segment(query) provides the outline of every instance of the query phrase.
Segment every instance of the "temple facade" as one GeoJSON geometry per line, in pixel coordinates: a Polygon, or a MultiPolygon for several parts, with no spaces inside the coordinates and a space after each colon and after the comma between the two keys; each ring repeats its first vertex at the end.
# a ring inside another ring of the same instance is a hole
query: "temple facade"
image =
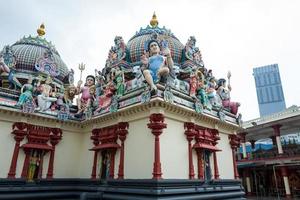
{"type": "MultiPolygon", "coordinates": [[[[100,199],[156,199],[163,194],[169,199],[177,198],[186,199],[192,196],[207,199],[243,199],[244,192],[240,183],[235,154],[239,145],[237,133],[241,128],[241,116],[238,112],[239,103],[230,99],[231,88],[230,83],[231,73],[227,73],[227,79],[214,77],[212,71],[205,66],[195,39],[192,35],[184,46],[169,29],[159,27],[155,13],[148,26],[141,28],[126,44],[121,36],[116,36],[103,69],[95,69],[95,74],[87,76],[83,81],[81,74],[78,83],[74,84],[74,70],[67,67],[52,43],[45,40],[45,25],[41,25],[37,32],[37,36],[24,37],[12,45],[6,45],[0,53],[1,86],[0,91],[0,160],[0,186],[5,192],[3,199],[17,199],[25,196],[31,199],[43,197],[50,199],[58,197],[73,198],[100,199]],[[157,193],[152,188],[164,188],[168,194],[157,193]],[[62,187],[58,192],[54,187],[62,187]],[[9,190],[13,185],[16,191],[9,190]],[[44,195],[39,188],[44,188],[44,195]],[[65,191],[67,186],[71,188],[65,191]]],[[[81,72],[86,69],[84,64],[79,64],[81,72]]]]}

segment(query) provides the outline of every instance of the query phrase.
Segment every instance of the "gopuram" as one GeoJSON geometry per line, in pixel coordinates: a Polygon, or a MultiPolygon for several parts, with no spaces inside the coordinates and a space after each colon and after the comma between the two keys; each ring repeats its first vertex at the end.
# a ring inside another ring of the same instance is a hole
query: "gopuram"
{"type": "Polygon", "coordinates": [[[158,21],[154,13],[149,26],[139,29],[126,44],[121,36],[115,36],[104,67],[95,69],[95,73],[82,78],[82,72],[88,66],[80,64],[80,80],[75,83],[74,78],[75,70],[67,67],[53,44],[45,39],[45,27],[43,23],[37,31],[38,35],[25,37],[11,45],[4,46],[0,53],[0,168],[0,199],[165,199],[243,199],[244,191],[239,180],[236,161],[236,151],[239,146],[239,138],[236,133],[240,128],[241,116],[238,112],[239,103],[231,99],[230,71],[224,78],[214,77],[213,70],[205,66],[194,36],[190,36],[183,45],[168,28],[158,26],[158,21]]]}

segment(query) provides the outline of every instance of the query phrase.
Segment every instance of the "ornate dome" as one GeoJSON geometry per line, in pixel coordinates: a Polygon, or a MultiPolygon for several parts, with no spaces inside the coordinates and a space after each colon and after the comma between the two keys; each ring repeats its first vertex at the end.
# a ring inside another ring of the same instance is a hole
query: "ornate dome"
{"type": "Polygon", "coordinates": [[[66,65],[61,58],[54,45],[50,42],[40,36],[35,36],[37,37],[28,36],[30,37],[24,37],[15,43],[11,46],[14,56],[15,54],[16,60],[16,70],[18,71],[29,72],[36,72],[35,66],[39,58],[44,57],[42,56],[46,53],[45,52],[50,50],[52,52],[53,60],[56,64],[59,75],[56,78],[62,81],[68,73],[68,69],[66,65]]]}
{"type": "Polygon", "coordinates": [[[140,59],[145,49],[145,44],[150,40],[152,35],[157,34],[159,39],[160,38],[167,41],[169,49],[171,50],[171,53],[174,63],[178,64],[181,63],[183,48],[184,50],[184,45],[177,39],[171,31],[165,28],[166,27],[161,28],[157,26],[158,21],[157,24],[152,25],[152,27],[148,26],[145,29],[141,28],[139,32],[138,32],[128,41],[127,46],[129,53],[129,57],[131,62],[134,63],[140,61],[140,59]]]}

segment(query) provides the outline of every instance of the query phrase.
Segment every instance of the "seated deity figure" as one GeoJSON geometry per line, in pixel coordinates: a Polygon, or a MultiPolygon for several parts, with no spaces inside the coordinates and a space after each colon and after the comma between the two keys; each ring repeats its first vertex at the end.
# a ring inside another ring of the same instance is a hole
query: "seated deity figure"
{"type": "Polygon", "coordinates": [[[240,104],[239,102],[231,102],[230,99],[231,86],[228,83],[228,87],[226,89],[226,80],[222,78],[218,80],[217,87],[217,93],[220,97],[221,98],[223,107],[229,109],[229,110],[232,114],[236,115],[238,111],[238,106],[239,108],[240,104]]]}
{"type": "Polygon", "coordinates": [[[173,67],[173,61],[171,55],[170,49],[166,46],[163,51],[163,55],[160,54],[160,47],[158,41],[154,40],[151,40],[148,44],[147,50],[148,52],[148,56],[146,52],[141,58],[142,66],[143,73],[146,81],[150,86],[151,92],[151,94],[155,94],[157,92],[157,88],[155,84],[159,82],[161,78],[167,76],[170,72],[170,71],[173,67]]]}
{"type": "Polygon", "coordinates": [[[44,111],[50,108],[51,104],[56,101],[57,101],[57,99],[52,93],[52,88],[50,84],[52,83],[52,80],[50,76],[48,76],[44,84],[43,84],[39,87],[41,91],[41,95],[40,93],[37,97],[38,106],[35,110],[44,111]]]}
{"type": "Polygon", "coordinates": [[[81,79],[78,83],[77,88],[78,94],[81,93],[83,93],[82,94],[81,98],[77,100],[78,112],[77,111],[76,116],[78,116],[82,114],[85,110],[85,109],[93,97],[90,93],[90,87],[94,86],[95,84],[95,77],[92,75],[88,75],[86,78],[86,82],[84,86],[82,88],[81,86],[82,82],[81,79]]]}

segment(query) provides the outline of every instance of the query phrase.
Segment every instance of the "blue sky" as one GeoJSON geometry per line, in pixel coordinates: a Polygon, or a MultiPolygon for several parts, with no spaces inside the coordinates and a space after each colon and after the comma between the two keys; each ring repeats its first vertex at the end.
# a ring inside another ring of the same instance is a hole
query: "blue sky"
{"type": "Polygon", "coordinates": [[[36,28],[44,21],[46,28],[46,39],[54,43],[62,58],[69,67],[74,69],[76,74],[75,81],[79,79],[78,63],[85,62],[87,67],[83,75],[93,74],[95,68],[100,69],[104,67],[108,52],[116,35],[122,36],[126,43],[140,27],[147,26],[154,11],[156,11],[160,26],[167,26],[184,45],[189,37],[193,34],[197,40],[197,45],[202,52],[204,62],[207,68],[212,69],[214,74],[218,78],[225,77],[229,69],[232,74],[232,99],[241,102],[241,110],[244,120],[255,118],[259,116],[254,80],[251,68],[275,63],[279,64],[284,93],[287,106],[300,105],[300,89],[299,85],[300,63],[300,1],[294,0],[285,1],[275,0],[171,0],[162,1],[158,0],[147,1],[137,0],[104,1],[98,0],[28,0],[24,1],[10,0],[0,0],[0,48],[7,44],[12,44],[23,36],[36,35],[36,28]]]}

